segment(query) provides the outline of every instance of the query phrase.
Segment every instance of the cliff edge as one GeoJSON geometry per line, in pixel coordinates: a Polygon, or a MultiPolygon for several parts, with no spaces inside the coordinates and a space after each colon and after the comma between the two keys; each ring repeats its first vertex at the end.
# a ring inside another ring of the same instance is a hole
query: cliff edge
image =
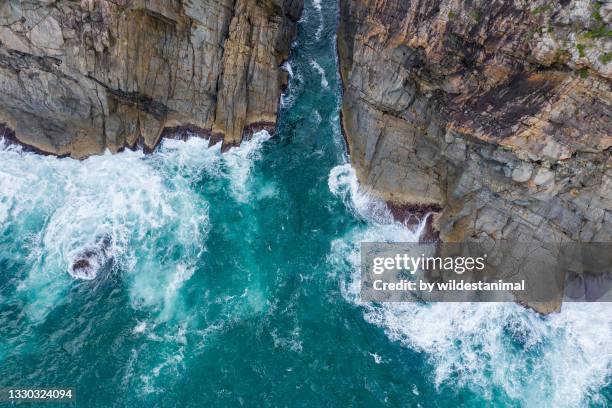
{"type": "Polygon", "coordinates": [[[115,152],[127,147],[153,149],[164,134],[189,132],[224,141],[225,146],[239,143],[243,136],[263,128],[272,129],[275,123],[279,97],[287,76],[278,67],[288,54],[303,4],[302,0],[113,0],[51,1],[6,0],[0,7],[0,134],[43,152],[80,158],[109,149],[115,152]]]}
{"type": "MultiPolygon", "coordinates": [[[[416,211],[439,210],[434,223],[444,242],[507,240],[526,242],[610,242],[612,238],[612,170],[611,165],[612,117],[612,3],[587,0],[527,1],[378,0],[340,0],[340,28],[338,36],[341,75],[344,83],[343,122],[353,164],[363,185],[398,208],[416,211]]],[[[560,303],[531,306],[543,312],[555,311],[560,303]]]]}
{"type": "Polygon", "coordinates": [[[539,1],[483,1],[457,2],[449,0],[341,0],[339,43],[341,74],[344,82],[343,121],[352,160],[362,183],[385,200],[409,207],[441,208],[436,223],[444,242],[486,239],[555,242],[612,240],[612,173],[610,157],[612,142],[612,74],[612,4],[585,0],[539,1]]]}

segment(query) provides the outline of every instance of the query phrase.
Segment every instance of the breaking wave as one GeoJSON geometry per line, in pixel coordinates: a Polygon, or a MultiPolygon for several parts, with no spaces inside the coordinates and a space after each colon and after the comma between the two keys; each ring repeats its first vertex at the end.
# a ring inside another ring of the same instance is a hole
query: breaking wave
{"type": "Polygon", "coordinates": [[[344,164],[333,167],[329,174],[328,183],[330,191],[335,195],[341,198],[348,207],[354,210],[355,215],[363,219],[368,219],[381,224],[393,224],[393,218],[391,212],[384,201],[375,198],[362,188],[359,184],[355,170],[350,164],[344,164]]]}
{"type": "Polygon", "coordinates": [[[133,307],[157,310],[161,318],[169,318],[177,312],[181,289],[191,278],[204,251],[209,228],[208,201],[194,187],[203,177],[226,178],[229,182],[230,190],[237,200],[248,200],[249,176],[254,162],[259,156],[258,151],[270,135],[264,131],[255,134],[251,139],[221,155],[221,145],[209,146],[208,140],[193,138],[186,141],[165,140],[157,151],[150,155],[132,151],[91,157],[82,161],[44,156],[26,152],[17,147],[1,145],[0,157],[0,234],[15,237],[6,243],[3,253],[27,260],[17,291],[26,299],[28,316],[34,320],[42,319],[60,302],[70,286],[80,281],[95,281],[119,274],[129,287],[133,307]]]}
{"type": "Polygon", "coordinates": [[[226,170],[226,173],[231,182],[231,188],[232,194],[237,201],[242,202],[247,202],[250,197],[250,193],[252,189],[249,184],[250,177],[254,163],[261,158],[261,148],[265,142],[272,137],[267,131],[263,130],[254,134],[250,140],[244,141],[238,146],[232,148],[222,156],[222,161],[226,170]]]}
{"type": "Polygon", "coordinates": [[[468,388],[492,402],[498,399],[500,391],[512,400],[528,406],[546,406],[571,407],[606,403],[598,392],[610,383],[612,368],[612,304],[565,304],[560,313],[544,317],[513,303],[437,303],[429,304],[407,303],[368,303],[360,301],[360,242],[413,242],[417,240],[422,223],[415,232],[397,223],[389,223],[381,203],[362,191],[351,166],[347,164],[332,169],[329,179],[329,189],[344,201],[356,214],[369,221],[368,225],[356,227],[344,236],[333,241],[328,259],[334,276],[340,279],[342,293],[345,299],[362,309],[365,320],[382,328],[389,338],[425,355],[433,368],[432,380],[438,388],[448,384],[458,389],[468,388]]]}
{"type": "Polygon", "coordinates": [[[289,77],[289,83],[287,88],[281,95],[280,99],[280,103],[281,107],[287,109],[293,106],[296,100],[298,94],[303,84],[303,77],[300,73],[294,74],[293,68],[289,62],[285,62],[281,68],[288,73],[289,77]]]}

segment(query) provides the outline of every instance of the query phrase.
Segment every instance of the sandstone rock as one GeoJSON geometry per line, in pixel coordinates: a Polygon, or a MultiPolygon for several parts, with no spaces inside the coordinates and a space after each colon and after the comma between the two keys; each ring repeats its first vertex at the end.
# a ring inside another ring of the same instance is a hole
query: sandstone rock
{"type": "Polygon", "coordinates": [[[22,16],[22,11],[21,7],[20,0],[5,0],[0,5],[0,25],[9,25],[14,23],[20,20],[22,16]]]}
{"type": "Polygon", "coordinates": [[[60,50],[64,44],[61,27],[60,26],[56,19],[49,15],[34,25],[28,34],[28,37],[34,46],[54,50],[60,50]]]}
{"type": "Polygon", "coordinates": [[[11,49],[25,53],[31,53],[31,49],[26,40],[21,37],[17,35],[9,28],[0,26],[0,43],[6,47],[11,49]]]}
{"type": "Polygon", "coordinates": [[[522,183],[528,181],[531,177],[533,168],[530,164],[526,163],[522,163],[513,169],[511,178],[516,182],[522,183]]]}
{"type": "Polygon", "coordinates": [[[533,179],[534,183],[539,186],[546,185],[554,181],[554,172],[551,171],[545,168],[539,168],[533,179]]]}
{"type": "Polygon", "coordinates": [[[155,148],[166,128],[190,126],[201,136],[223,139],[226,146],[239,143],[244,135],[262,128],[272,129],[276,119],[278,101],[285,77],[278,67],[288,54],[302,7],[302,0],[198,0],[146,1],[140,0],[34,1],[24,2],[10,0],[0,3],[0,122],[13,129],[17,140],[40,151],[80,158],[109,149],[114,152],[127,147],[141,146],[148,150],[155,148]]]}
{"type": "MultiPolygon", "coordinates": [[[[612,42],[606,33],[610,28],[608,4],[583,0],[559,1],[503,2],[432,0],[342,0],[338,42],[340,69],[344,85],[343,122],[352,160],[361,182],[381,197],[405,204],[430,204],[442,207],[438,222],[442,241],[495,239],[554,242],[608,240],[612,238],[611,160],[612,66],[609,61],[612,42]]],[[[557,310],[558,303],[532,306],[542,311],[557,310]]]]}

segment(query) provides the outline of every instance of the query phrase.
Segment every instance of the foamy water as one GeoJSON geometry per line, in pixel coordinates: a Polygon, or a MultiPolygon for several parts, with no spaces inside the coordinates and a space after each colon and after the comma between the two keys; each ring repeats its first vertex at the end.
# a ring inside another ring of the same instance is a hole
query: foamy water
{"type": "Polygon", "coordinates": [[[340,89],[333,31],[338,19],[336,2],[306,2],[297,39],[285,68],[290,74],[289,86],[282,97],[278,135],[273,139],[263,132],[226,153],[202,139],[167,140],[151,155],[130,151],[78,161],[25,154],[9,148],[0,149],[0,329],[0,374],[5,384],[75,384],[81,406],[94,407],[209,406],[441,406],[605,406],[609,403],[610,343],[610,311],[607,305],[565,305],[562,313],[544,318],[512,304],[388,305],[362,303],[359,299],[359,244],[363,241],[415,241],[420,234],[394,221],[387,206],[364,191],[347,161],[340,129],[340,89]]]}
{"type": "Polygon", "coordinates": [[[250,176],[254,162],[261,158],[261,149],[263,145],[272,136],[264,130],[254,134],[250,140],[244,142],[239,146],[231,148],[222,158],[223,163],[232,186],[232,192],[235,199],[241,202],[246,202],[250,197],[250,192],[252,188],[249,184],[250,176]]]}
{"type": "Polygon", "coordinates": [[[289,81],[288,88],[281,94],[280,101],[280,106],[286,109],[292,107],[295,102],[296,96],[296,88],[303,84],[303,77],[299,74],[296,76],[289,61],[285,61],[282,66],[283,70],[288,73],[289,77],[289,81]]]}
{"type": "Polygon", "coordinates": [[[208,203],[201,195],[194,192],[192,186],[204,174],[227,179],[237,200],[247,200],[249,196],[249,178],[250,170],[262,145],[271,136],[264,131],[254,135],[252,139],[222,155],[219,144],[211,147],[206,139],[192,138],[187,141],[165,140],[157,153],[147,156],[141,152],[127,151],[114,155],[94,156],[82,161],[49,157],[23,152],[18,148],[3,145],[0,156],[0,232],[9,230],[26,240],[14,244],[24,246],[28,253],[29,275],[20,283],[19,290],[29,300],[28,313],[33,320],[40,320],[60,302],[72,279],[87,280],[104,279],[120,270],[129,285],[134,308],[155,308],[166,318],[174,314],[179,289],[191,278],[196,264],[205,248],[208,228],[208,203]]]}
{"type": "Polygon", "coordinates": [[[360,301],[360,242],[414,242],[418,240],[420,225],[414,232],[397,223],[388,223],[381,215],[383,205],[362,192],[354,172],[348,164],[332,168],[329,184],[330,190],[341,198],[360,217],[370,217],[369,226],[356,228],[343,237],[333,241],[329,260],[336,275],[340,278],[342,291],[346,300],[362,308],[364,318],[369,322],[384,329],[389,338],[417,351],[425,353],[433,368],[432,379],[437,387],[447,384],[459,388],[467,387],[494,402],[497,390],[501,390],[510,398],[528,406],[578,407],[593,403],[605,404],[597,392],[609,383],[612,372],[612,304],[585,304],[573,303],[563,304],[562,312],[544,317],[513,303],[437,303],[429,304],[407,303],[365,303],[360,301]]]}
{"type": "Polygon", "coordinates": [[[319,24],[316,31],[315,36],[315,37],[317,41],[321,39],[322,32],[324,28],[324,23],[322,13],[322,7],[321,0],[313,0],[313,6],[315,11],[316,9],[317,16],[319,20],[319,24]]]}
{"type": "MultiPolygon", "coordinates": [[[[384,201],[378,200],[362,188],[359,184],[355,170],[350,164],[345,164],[333,167],[329,174],[328,183],[330,191],[341,198],[348,207],[353,209],[356,215],[362,218],[370,220],[380,224],[393,224],[393,218],[391,212],[384,201]]],[[[401,234],[402,237],[413,236],[407,229],[405,234],[401,234]]],[[[395,232],[405,231],[394,229],[395,232]]]]}
{"type": "Polygon", "coordinates": [[[317,72],[321,77],[321,87],[324,88],[328,88],[329,86],[328,80],[327,80],[325,71],[316,61],[312,60],[311,61],[311,65],[317,72]]]}

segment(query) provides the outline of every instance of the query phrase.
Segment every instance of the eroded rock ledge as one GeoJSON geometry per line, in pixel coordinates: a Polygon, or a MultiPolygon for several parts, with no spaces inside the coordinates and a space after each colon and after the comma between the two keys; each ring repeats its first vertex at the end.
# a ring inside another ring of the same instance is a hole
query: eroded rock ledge
{"type": "Polygon", "coordinates": [[[362,183],[384,198],[398,204],[442,207],[436,223],[444,241],[462,241],[483,239],[556,242],[571,241],[612,241],[612,187],[611,148],[612,144],[611,31],[612,8],[610,3],[580,0],[542,1],[360,0],[341,0],[341,20],[338,38],[342,78],[344,83],[343,122],[350,147],[351,157],[362,183]]]}
{"type": "Polygon", "coordinates": [[[110,149],[113,153],[127,147],[141,147],[152,150],[161,138],[177,129],[224,141],[224,148],[239,143],[243,137],[261,129],[273,130],[276,119],[279,97],[287,76],[278,67],[287,57],[303,4],[303,0],[120,0],[44,1],[8,0],[0,3],[0,121],[16,141],[36,151],[81,158],[110,149]]]}

